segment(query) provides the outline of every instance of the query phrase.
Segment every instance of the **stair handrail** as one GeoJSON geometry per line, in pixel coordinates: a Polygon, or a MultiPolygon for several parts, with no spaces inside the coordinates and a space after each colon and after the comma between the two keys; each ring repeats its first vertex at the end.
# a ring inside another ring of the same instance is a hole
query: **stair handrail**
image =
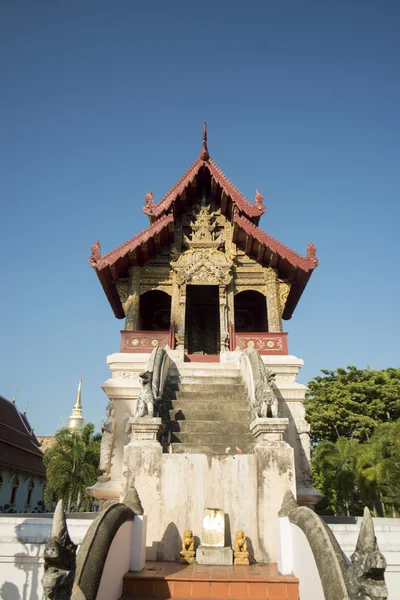
{"type": "Polygon", "coordinates": [[[115,503],[100,512],[91,525],[86,533],[78,552],[76,559],[76,571],[72,591],[71,600],[96,600],[99,589],[102,576],[110,548],[113,541],[119,530],[126,522],[133,521],[135,514],[131,508],[121,503],[115,503]]]}

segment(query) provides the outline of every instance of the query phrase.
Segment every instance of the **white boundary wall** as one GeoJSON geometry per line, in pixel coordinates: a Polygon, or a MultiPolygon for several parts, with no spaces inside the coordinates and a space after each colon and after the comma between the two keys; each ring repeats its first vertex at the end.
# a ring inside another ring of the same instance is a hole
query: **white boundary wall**
{"type": "MultiPolygon", "coordinates": [[[[0,516],[0,600],[42,600],[43,593],[41,584],[44,568],[43,550],[50,536],[53,515],[40,517],[24,515],[0,516]]],[[[125,523],[119,529],[111,545],[99,587],[98,600],[118,600],[122,592],[122,577],[128,570],[139,571],[144,568],[145,560],[147,516],[135,516],[134,521],[125,523]]],[[[68,531],[73,542],[79,546],[97,513],[88,513],[67,518],[68,531]]]]}
{"type": "MultiPolygon", "coordinates": [[[[278,569],[283,574],[293,574],[299,578],[299,587],[301,600],[324,600],[322,587],[314,557],[305,535],[302,530],[290,522],[287,517],[280,517],[277,525],[278,535],[278,569]]],[[[380,550],[387,560],[387,569],[385,573],[385,578],[390,600],[400,600],[400,519],[373,518],[375,532],[380,550]]],[[[362,519],[361,517],[336,519],[327,517],[328,525],[331,529],[348,559],[354,552],[362,519]]]]}
{"type": "MultiPolygon", "coordinates": [[[[22,515],[0,515],[0,600],[41,600],[43,595],[41,583],[44,567],[43,553],[45,544],[50,537],[53,515],[46,516],[22,515]]],[[[79,546],[97,513],[87,515],[80,515],[67,519],[68,528],[72,541],[79,546]]]]}

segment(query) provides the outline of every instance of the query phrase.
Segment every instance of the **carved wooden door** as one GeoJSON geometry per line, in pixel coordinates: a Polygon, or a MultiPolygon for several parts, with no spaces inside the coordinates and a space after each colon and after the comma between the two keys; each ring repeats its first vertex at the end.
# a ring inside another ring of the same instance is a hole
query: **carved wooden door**
{"type": "Polygon", "coordinates": [[[218,286],[187,286],[186,321],[187,348],[189,354],[203,354],[212,355],[219,354],[220,350],[220,326],[219,303],[219,293],[218,286]]]}

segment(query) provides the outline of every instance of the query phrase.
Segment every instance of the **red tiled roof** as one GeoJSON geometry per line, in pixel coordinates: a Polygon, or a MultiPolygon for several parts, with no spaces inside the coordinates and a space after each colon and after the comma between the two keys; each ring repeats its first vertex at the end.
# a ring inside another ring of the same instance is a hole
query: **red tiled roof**
{"type": "Polygon", "coordinates": [[[297,253],[275,239],[263,231],[243,216],[235,215],[234,214],[233,221],[235,223],[248,234],[276,254],[285,259],[294,266],[306,272],[307,272],[315,268],[318,264],[318,260],[315,255],[316,249],[311,242],[308,247],[307,256],[305,257],[297,253]]]}
{"type": "Polygon", "coordinates": [[[92,254],[88,261],[90,265],[97,270],[100,270],[115,263],[118,259],[123,257],[134,250],[139,246],[147,241],[160,232],[171,223],[174,221],[174,217],[172,213],[168,215],[164,215],[141,232],[105,255],[101,257],[100,255],[95,256],[92,246],[92,254]]]}
{"type": "Polygon", "coordinates": [[[0,395],[0,464],[9,468],[37,474],[45,476],[45,468],[43,462],[43,454],[38,446],[38,442],[33,432],[25,415],[19,412],[15,405],[0,395]]]}
{"type": "Polygon", "coordinates": [[[175,200],[193,180],[203,166],[207,168],[214,179],[231,199],[238,209],[249,217],[260,217],[265,211],[265,206],[261,204],[253,205],[245,198],[223,172],[217,164],[210,158],[205,162],[201,156],[194,161],[194,162],[179,180],[164,196],[157,204],[153,205],[146,202],[143,208],[144,213],[152,217],[159,217],[163,212],[167,211],[175,200]]]}

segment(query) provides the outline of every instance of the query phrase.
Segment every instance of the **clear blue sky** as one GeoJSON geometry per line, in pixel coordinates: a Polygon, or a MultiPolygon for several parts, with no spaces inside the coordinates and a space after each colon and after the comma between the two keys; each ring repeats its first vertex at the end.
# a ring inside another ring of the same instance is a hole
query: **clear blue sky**
{"type": "Polygon", "coordinates": [[[251,202],[257,187],[264,195],[267,211],[260,224],[264,230],[302,254],[310,239],[317,245],[320,262],[291,320],[284,325],[289,334],[289,350],[306,361],[299,380],[305,383],[321,370],[351,364],[381,368],[399,366],[399,264],[400,48],[400,3],[395,0],[226,1],[173,1],[24,0],[0,4],[0,133],[1,262],[0,329],[0,394],[10,398],[19,387],[18,405],[22,410],[29,401],[28,416],[37,433],[50,435],[70,414],[81,374],[85,418],[99,425],[107,399],[100,387],[109,374],[105,356],[118,350],[123,322],[115,319],[96,276],[87,263],[91,245],[98,238],[105,253],[140,231],[148,222],[141,210],[145,193],[152,187],[157,200],[174,184],[200,152],[203,120],[208,122],[210,155],[251,202]]]}

